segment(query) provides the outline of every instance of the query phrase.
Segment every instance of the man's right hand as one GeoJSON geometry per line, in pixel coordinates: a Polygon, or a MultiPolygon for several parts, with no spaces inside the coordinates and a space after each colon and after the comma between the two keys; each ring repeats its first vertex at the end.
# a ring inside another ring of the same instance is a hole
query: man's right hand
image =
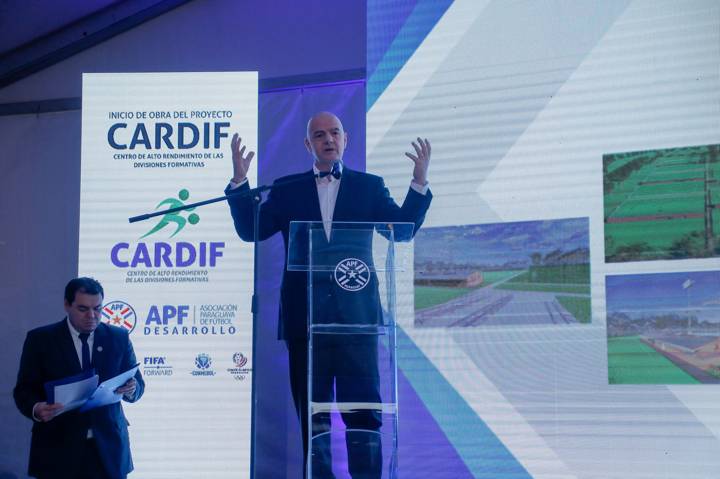
{"type": "Polygon", "coordinates": [[[246,177],[252,160],[255,154],[255,151],[249,151],[245,156],[246,146],[242,144],[242,140],[236,132],[232,138],[231,144],[233,167],[233,176],[232,181],[235,183],[241,183],[246,177]]]}
{"type": "Polygon", "coordinates": [[[53,419],[60,411],[63,407],[63,405],[59,403],[49,404],[45,402],[40,402],[35,405],[33,409],[33,416],[39,421],[43,422],[47,422],[53,419]]]}

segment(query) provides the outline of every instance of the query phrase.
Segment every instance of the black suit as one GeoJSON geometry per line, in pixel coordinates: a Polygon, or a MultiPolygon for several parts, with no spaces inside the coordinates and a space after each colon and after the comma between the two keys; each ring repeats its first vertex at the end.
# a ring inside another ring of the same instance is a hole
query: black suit
{"type": "MultiPolygon", "coordinates": [[[[313,365],[323,364],[323,370],[314,370],[315,377],[313,395],[315,401],[330,402],[334,393],[339,402],[380,402],[377,356],[377,337],[365,335],[346,335],[343,339],[328,337],[313,347],[313,365]]],[[[421,225],[432,198],[430,191],[423,195],[410,188],[401,208],[395,203],[380,177],[344,168],[332,218],[333,222],[414,223],[416,231],[421,225]]],[[[304,450],[307,457],[307,373],[308,279],[306,271],[289,271],[285,269],[282,281],[278,338],[286,340],[289,352],[291,388],[296,409],[301,420],[304,450]]],[[[278,232],[282,233],[286,251],[289,241],[291,221],[322,221],[315,175],[311,171],[278,179],[260,210],[259,239],[263,240],[278,232]]],[[[324,281],[319,274],[313,278],[314,296],[313,318],[317,322],[380,323],[382,319],[376,276],[372,272],[369,283],[360,293],[347,293],[328,277],[324,281]]],[[[382,460],[379,445],[360,444],[347,435],[349,466],[352,477],[379,477],[382,460]]],[[[333,231],[328,242],[320,229],[319,240],[326,256],[336,255],[339,259],[350,257],[361,259],[371,267],[371,234],[354,236],[352,241],[346,241],[333,231]]],[[[246,197],[229,199],[229,204],[237,233],[244,241],[252,241],[254,228],[251,201],[246,197]]],[[[379,430],[382,423],[379,413],[363,412],[342,415],[348,429],[379,430]]],[[[313,445],[313,469],[315,477],[331,477],[329,442],[323,446],[313,445]]],[[[313,416],[313,437],[329,429],[329,415],[313,416]]],[[[306,242],[307,236],[300,236],[292,241],[306,242]]],[[[246,191],[250,187],[246,184],[239,188],[246,191]]],[[[314,242],[312,250],[317,251],[318,245],[314,242]]]]}
{"type": "MultiPolygon", "coordinates": [[[[133,468],[129,443],[127,424],[120,402],[81,413],[77,409],[63,413],[48,422],[33,422],[29,467],[29,475],[44,478],[74,477],[82,458],[83,445],[87,437],[87,430],[91,429],[106,475],[113,478],[124,478],[133,468]],[[66,476],[60,471],[68,471],[66,476]]],[[[32,330],[27,335],[24,345],[14,395],[15,402],[22,414],[32,419],[32,411],[35,403],[47,401],[43,383],[80,373],[81,366],[66,319],[59,322],[32,330]]],[[[129,369],[137,363],[127,331],[100,323],[94,333],[92,362],[101,382],[129,369]]],[[[131,402],[137,401],[144,392],[144,382],[139,371],[135,376],[137,387],[131,402]]]]}

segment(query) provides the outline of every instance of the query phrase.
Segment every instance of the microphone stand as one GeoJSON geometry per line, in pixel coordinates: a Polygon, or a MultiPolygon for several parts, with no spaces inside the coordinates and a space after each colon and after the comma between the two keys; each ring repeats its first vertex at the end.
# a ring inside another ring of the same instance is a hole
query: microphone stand
{"type": "MultiPolygon", "coordinates": [[[[128,218],[129,223],[134,223],[162,215],[172,213],[231,199],[238,198],[250,197],[253,205],[253,290],[251,302],[251,308],[253,323],[253,352],[256,352],[256,331],[259,315],[258,272],[259,218],[259,208],[262,198],[261,194],[278,186],[282,186],[307,180],[303,175],[289,180],[269,185],[263,185],[247,190],[236,191],[240,188],[230,192],[226,195],[186,205],[155,212],[138,215],[128,218]]],[[[254,418],[256,382],[256,375],[253,370],[251,390],[252,397],[251,402],[251,449],[250,453],[251,463],[251,477],[254,476],[255,423],[254,418]]],[[[339,180],[341,173],[338,164],[334,163],[330,171],[314,174],[315,178],[323,178],[330,175],[339,180]]]]}
{"type": "MultiPolygon", "coordinates": [[[[300,177],[269,185],[263,185],[247,190],[238,191],[234,190],[225,195],[218,197],[160,211],[138,215],[128,218],[129,223],[133,223],[146,220],[158,216],[185,210],[230,199],[251,196],[254,204],[258,206],[261,200],[261,193],[271,190],[277,186],[281,186],[290,184],[304,180],[304,177],[300,177]]],[[[333,165],[333,170],[326,172],[321,172],[315,175],[315,178],[323,178],[332,174],[336,178],[340,178],[339,170],[333,165]]],[[[253,241],[257,242],[257,235],[253,235],[255,236],[253,241]]]]}

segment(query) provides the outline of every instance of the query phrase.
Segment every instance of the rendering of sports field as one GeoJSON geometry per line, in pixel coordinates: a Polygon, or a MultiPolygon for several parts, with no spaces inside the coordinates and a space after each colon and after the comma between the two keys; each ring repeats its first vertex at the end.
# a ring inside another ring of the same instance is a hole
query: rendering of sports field
{"type": "Polygon", "coordinates": [[[608,377],[610,384],[679,384],[720,383],[720,271],[672,273],[606,276],[608,354],[608,377]]]}
{"type": "Polygon", "coordinates": [[[457,327],[499,325],[570,324],[591,323],[588,218],[423,228],[415,238],[415,327],[457,327]]]}
{"type": "Polygon", "coordinates": [[[616,262],[711,257],[720,255],[720,221],[715,211],[720,205],[720,163],[718,157],[719,145],[709,145],[626,153],[610,154],[603,156],[604,192],[605,251],[606,262],[616,262]]]}

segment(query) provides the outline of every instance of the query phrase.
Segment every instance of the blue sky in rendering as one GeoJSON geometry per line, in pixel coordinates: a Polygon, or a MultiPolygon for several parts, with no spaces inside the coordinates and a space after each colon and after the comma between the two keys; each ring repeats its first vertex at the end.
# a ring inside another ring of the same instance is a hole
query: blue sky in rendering
{"type": "Polygon", "coordinates": [[[529,262],[530,255],[536,251],[544,255],[557,250],[567,252],[577,249],[588,249],[589,242],[588,223],[587,218],[570,218],[572,219],[549,220],[454,226],[421,229],[417,235],[415,253],[417,262],[439,261],[463,264],[500,265],[510,262],[529,262]]]}
{"type": "Polygon", "coordinates": [[[668,273],[608,276],[606,280],[607,310],[609,314],[616,312],[630,312],[641,313],[683,311],[689,307],[703,320],[720,322],[720,271],[715,271],[698,272],[668,273]]]}

